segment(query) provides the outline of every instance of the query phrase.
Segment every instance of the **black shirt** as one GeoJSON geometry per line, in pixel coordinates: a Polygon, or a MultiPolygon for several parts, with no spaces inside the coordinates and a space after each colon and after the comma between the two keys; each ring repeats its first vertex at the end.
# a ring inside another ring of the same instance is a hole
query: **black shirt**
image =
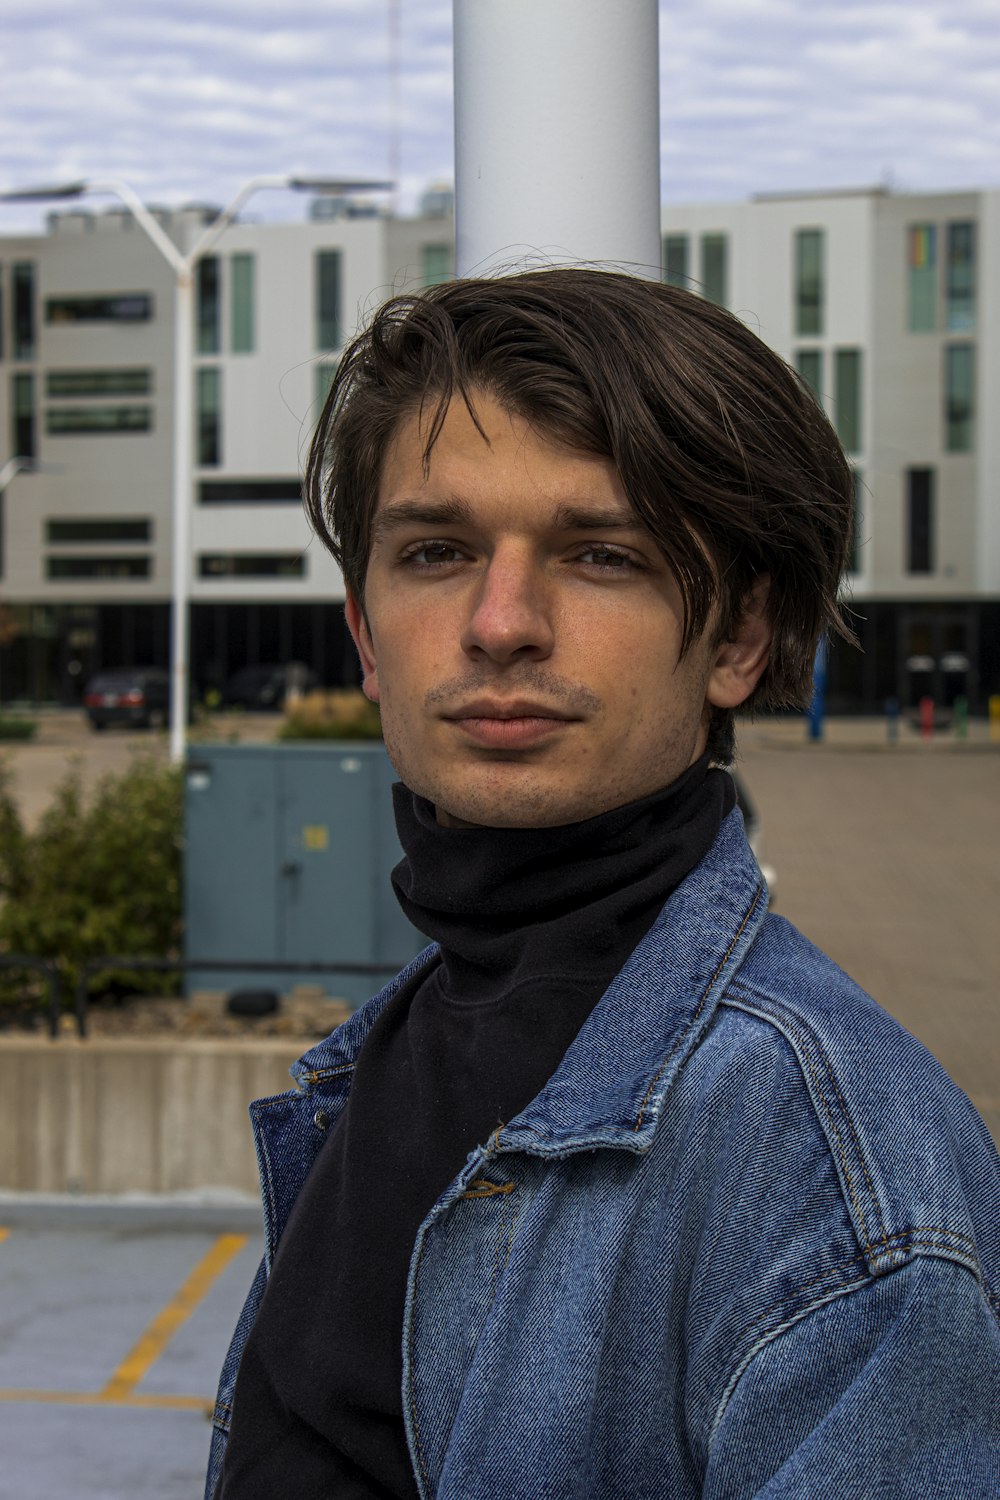
{"type": "Polygon", "coordinates": [[[476,1147],[528,1105],[549,1080],[590,1011],[653,922],[668,895],[703,857],[736,799],[732,779],[702,758],[665,791],[582,823],[549,829],[449,829],[437,824],[432,807],[399,785],[394,790],[397,825],[406,857],[392,876],[397,896],[414,926],[441,944],[440,956],[395,997],[375,1022],[357,1060],[349,1097],[308,1177],[280,1242],[264,1298],[240,1364],[220,1500],[382,1500],[417,1500],[401,1409],[403,1311],[410,1256],[419,1224],[476,1147]]]}

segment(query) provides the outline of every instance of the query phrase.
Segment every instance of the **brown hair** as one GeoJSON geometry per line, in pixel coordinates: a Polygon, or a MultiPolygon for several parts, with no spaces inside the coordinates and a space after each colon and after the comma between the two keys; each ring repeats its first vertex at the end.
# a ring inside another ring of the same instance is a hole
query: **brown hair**
{"type": "MultiPolygon", "coordinates": [[[[555,440],[613,461],[639,520],[649,529],[678,581],[685,610],[684,651],[703,633],[716,606],[718,640],[730,636],[759,574],[771,575],[767,612],[774,631],[769,665],[745,709],[806,706],[817,642],[827,629],[852,640],[836,597],[850,544],[854,489],[853,475],[827,418],[797,376],[734,315],[687,291],[621,274],[576,268],[450,282],[385,303],[343,356],[313,440],[306,472],[306,503],[312,525],[339,563],[349,589],[362,601],[383,457],[401,420],[431,403],[425,465],[453,395],[464,397],[474,418],[475,391],[481,391],[555,440]]],[[[718,761],[733,758],[732,711],[716,711],[708,746],[718,761]]]]}

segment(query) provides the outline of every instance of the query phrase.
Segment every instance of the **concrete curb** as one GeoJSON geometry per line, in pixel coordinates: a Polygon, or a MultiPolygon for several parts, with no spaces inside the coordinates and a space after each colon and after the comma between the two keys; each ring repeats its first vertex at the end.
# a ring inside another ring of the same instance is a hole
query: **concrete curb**
{"type": "Polygon", "coordinates": [[[256,1233],[262,1231],[262,1211],[260,1201],[242,1193],[86,1195],[0,1192],[0,1226],[40,1230],[110,1230],[160,1232],[256,1233]]]}

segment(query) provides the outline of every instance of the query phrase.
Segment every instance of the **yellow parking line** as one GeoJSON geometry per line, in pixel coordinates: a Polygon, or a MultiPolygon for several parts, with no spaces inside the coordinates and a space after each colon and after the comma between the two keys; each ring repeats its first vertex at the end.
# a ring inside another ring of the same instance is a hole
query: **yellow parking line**
{"type": "Polygon", "coordinates": [[[114,1404],[118,1406],[148,1409],[198,1410],[210,1414],[214,1404],[210,1398],[198,1396],[164,1395],[145,1395],[133,1394],[110,1400],[104,1393],[47,1391],[43,1390],[0,1389],[0,1403],[27,1403],[84,1406],[114,1404]]]}
{"type": "Polygon", "coordinates": [[[169,1341],[206,1294],[216,1279],[247,1242],[248,1235],[221,1235],[194,1269],[174,1297],[155,1318],[116,1370],[96,1399],[103,1402],[130,1403],[134,1390],[161,1354],[169,1341]]]}

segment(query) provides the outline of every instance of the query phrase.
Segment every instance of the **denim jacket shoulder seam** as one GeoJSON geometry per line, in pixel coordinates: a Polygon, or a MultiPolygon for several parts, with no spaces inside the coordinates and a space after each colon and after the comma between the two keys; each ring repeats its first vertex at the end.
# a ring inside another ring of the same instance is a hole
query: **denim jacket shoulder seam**
{"type": "Polygon", "coordinates": [[[914,1239],[915,1234],[932,1235],[947,1242],[933,1247],[938,1254],[945,1254],[970,1270],[979,1282],[992,1306],[997,1306],[997,1298],[986,1284],[977,1246],[968,1235],[945,1224],[913,1225],[889,1234],[880,1210],[862,1146],[835,1076],[832,1065],[817,1035],[809,1027],[797,1026],[794,1014],[775,997],[753,989],[744,983],[734,981],[721,1003],[743,1011],[776,1028],[791,1041],[797,1057],[811,1077],[815,1088],[809,1092],[822,1110],[836,1145],[837,1154],[862,1231],[861,1244],[874,1275],[899,1267],[898,1256],[920,1246],[931,1248],[928,1242],[914,1239]],[[880,1233],[874,1241],[869,1233],[846,1157],[846,1151],[831,1108],[822,1090],[822,1081],[808,1055],[807,1042],[814,1048],[840,1108],[838,1112],[850,1135],[854,1154],[862,1172],[871,1205],[878,1218],[880,1233]],[[771,1006],[779,1015],[769,1013],[771,1006]]]}
{"type": "Polygon", "coordinates": [[[722,1002],[752,1014],[767,1024],[777,1025],[777,1018],[752,1005],[752,1000],[765,1001],[781,1012],[782,1030],[791,1040],[798,1059],[811,1078],[814,1086],[810,1093],[821,1109],[835,1145],[843,1174],[862,1234],[862,1244],[866,1255],[891,1254],[888,1235],[858,1136],[835,1078],[830,1060],[814,1032],[807,1036],[802,1028],[795,1025],[795,1020],[775,997],[758,995],[734,980],[722,1002]],[[870,1204],[877,1218],[879,1234],[873,1242],[847,1157],[847,1151],[832,1110],[823,1090],[823,1082],[808,1051],[807,1043],[811,1043],[818,1056],[820,1064],[840,1106],[841,1119],[851,1138],[855,1156],[864,1177],[870,1204]]]}

